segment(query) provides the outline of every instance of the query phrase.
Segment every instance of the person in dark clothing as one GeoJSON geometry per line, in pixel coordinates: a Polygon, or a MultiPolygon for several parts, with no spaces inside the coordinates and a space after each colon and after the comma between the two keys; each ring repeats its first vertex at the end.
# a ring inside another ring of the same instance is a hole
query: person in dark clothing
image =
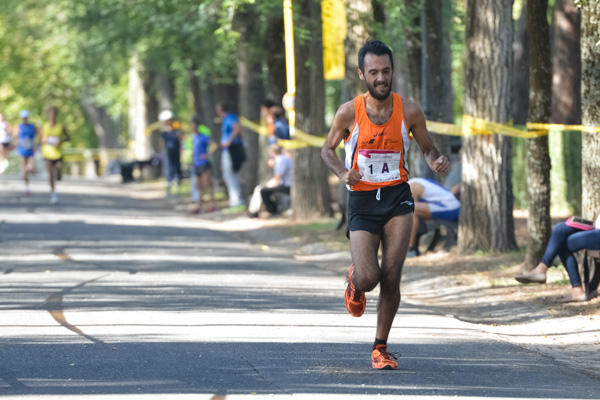
{"type": "Polygon", "coordinates": [[[182,178],[180,155],[181,151],[181,144],[179,136],[179,131],[173,128],[174,116],[173,112],[169,110],[163,110],[159,116],[159,120],[164,123],[162,137],[164,141],[167,159],[166,168],[166,189],[167,195],[171,195],[171,187],[174,180],[179,185],[182,178]]]}
{"type": "Polygon", "coordinates": [[[273,135],[274,133],[275,138],[285,140],[290,140],[290,133],[289,124],[285,117],[283,110],[280,107],[276,106],[272,108],[272,112],[274,120],[273,124],[274,128],[273,135]]]}

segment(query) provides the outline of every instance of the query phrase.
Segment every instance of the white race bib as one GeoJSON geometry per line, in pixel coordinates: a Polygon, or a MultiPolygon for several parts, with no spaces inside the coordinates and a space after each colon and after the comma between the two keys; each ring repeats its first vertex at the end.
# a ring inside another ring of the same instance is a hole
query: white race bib
{"type": "Polygon", "coordinates": [[[47,144],[51,146],[56,147],[59,143],[60,138],[56,136],[48,136],[46,142],[47,144]]]}
{"type": "Polygon", "coordinates": [[[387,150],[369,150],[363,149],[359,151],[357,162],[359,170],[364,176],[361,180],[374,183],[378,183],[392,181],[401,179],[400,170],[401,153],[397,151],[387,150]]]}
{"type": "Polygon", "coordinates": [[[29,138],[22,138],[19,142],[19,147],[24,150],[31,150],[33,147],[33,140],[32,140],[29,138]]]}

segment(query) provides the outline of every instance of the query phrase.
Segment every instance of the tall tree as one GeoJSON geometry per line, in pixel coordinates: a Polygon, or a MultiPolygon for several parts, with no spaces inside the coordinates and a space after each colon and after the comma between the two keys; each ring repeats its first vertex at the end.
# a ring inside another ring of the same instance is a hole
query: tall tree
{"type": "MultiPolygon", "coordinates": [[[[495,134],[466,136],[463,141],[462,162],[462,171],[461,212],[459,224],[459,252],[469,253],[478,250],[497,252],[515,249],[516,244],[514,232],[512,183],[511,178],[511,142],[509,137],[495,134]]],[[[512,17],[512,0],[468,0],[466,11],[465,101],[464,108],[465,114],[489,121],[504,124],[510,120],[510,82],[512,59],[513,22],[512,17]]]]}
{"type": "Polygon", "coordinates": [[[410,98],[417,102],[421,103],[422,73],[421,63],[422,61],[421,29],[422,4],[422,0],[404,0],[407,22],[405,33],[407,45],[407,62],[408,72],[410,79],[410,98]]]}
{"type": "MultiPolygon", "coordinates": [[[[528,178],[529,211],[528,226],[528,243],[525,261],[525,268],[530,269],[539,263],[543,255],[551,233],[550,207],[550,159],[548,151],[548,135],[527,140],[528,178]]],[[[529,42],[536,44],[530,48],[530,84],[528,121],[533,122],[539,122],[548,123],[551,116],[552,94],[552,69],[550,49],[550,31],[547,16],[548,0],[527,0],[527,27],[529,42]]]]}
{"type": "MultiPolygon", "coordinates": [[[[552,87],[553,93],[551,122],[561,124],[581,124],[581,118],[581,16],[580,11],[573,0],[555,0],[553,16],[552,37],[552,58],[553,72],[552,87]]],[[[552,207],[560,210],[577,214],[581,213],[581,134],[577,132],[551,132],[549,139],[552,163],[553,167],[551,171],[552,193],[552,207]]]]}
{"type": "MultiPolygon", "coordinates": [[[[594,127],[600,127],[600,51],[598,25],[600,21],[600,2],[588,0],[583,2],[582,11],[581,29],[582,91],[582,121],[585,126],[594,127]]],[[[600,175],[600,133],[593,133],[585,132],[582,136],[582,179],[583,184],[582,203],[583,213],[586,218],[594,219],[600,212],[600,175]]]]}
{"type": "Polygon", "coordinates": [[[529,46],[527,16],[527,2],[523,2],[521,14],[518,20],[513,45],[513,62],[512,87],[512,113],[513,123],[519,125],[524,125],[527,121],[529,102],[529,78],[530,74],[529,59],[529,46]]]}
{"type": "Polygon", "coordinates": [[[580,44],[581,34],[581,14],[573,0],[555,0],[553,15],[552,46],[552,59],[553,71],[552,88],[553,92],[552,107],[552,122],[562,124],[581,124],[581,48],[580,44]]]}
{"type": "MultiPolygon", "coordinates": [[[[321,18],[321,8],[320,3],[313,0],[302,0],[295,2],[294,23],[294,31],[309,33],[308,37],[295,37],[296,81],[297,88],[295,105],[296,113],[296,125],[298,129],[311,134],[321,134],[325,131],[324,116],[324,109],[325,89],[323,71],[322,31],[321,18]]],[[[329,170],[323,162],[319,149],[315,147],[307,147],[296,150],[294,158],[294,183],[292,187],[292,205],[295,216],[300,219],[305,219],[317,216],[328,215],[332,214],[330,189],[328,183],[329,170]]]]}
{"type": "MultiPolygon", "coordinates": [[[[425,0],[424,9],[424,34],[423,46],[425,50],[425,58],[424,62],[425,72],[423,82],[425,83],[422,91],[423,103],[427,105],[425,110],[428,118],[434,121],[449,123],[454,123],[452,76],[452,69],[449,26],[447,17],[450,12],[450,2],[439,0],[425,0]]],[[[444,154],[450,154],[450,145],[452,137],[437,134],[432,131],[432,137],[437,148],[444,154]]]]}
{"type": "MultiPolygon", "coordinates": [[[[246,4],[239,7],[234,18],[234,28],[241,35],[237,50],[238,58],[237,64],[239,92],[239,115],[251,121],[260,121],[260,108],[256,101],[263,98],[262,65],[261,60],[253,50],[261,38],[258,25],[256,21],[258,17],[255,5],[246,4]]],[[[240,173],[240,179],[244,198],[248,199],[258,182],[259,160],[261,159],[258,135],[247,128],[243,128],[242,133],[246,148],[247,159],[243,168],[240,173]]]]}
{"type": "Polygon", "coordinates": [[[347,30],[346,38],[344,42],[345,56],[345,90],[346,94],[344,101],[352,99],[365,91],[365,84],[360,79],[357,72],[358,68],[358,51],[367,40],[372,37],[374,25],[373,9],[371,0],[346,0],[347,30]]]}
{"type": "Polygon", "coordinates": [[[146,75],[138,53],[137,52],[132,55],[130,60],[129,79],[129,140],[135,142],[135,158],[138,160],[146,160],[150,158],[151,154],[151,148],[149,139],[145,132],[149,117],[147,88],[144,84],[144,76],[146,75]]]}
{"type": "MultiPolygon", "coordinates": [[[[405,15],[406,21],[405,33],[406,43],[406,59],[409,78],[409,97],[423,106],[424,97],[423,90],[427,78],[424,73],[424,67],[423,62],[425,57],[424,50],[425,52],[423,39],[425,35],[423,31],[424,19],[424,11],[423,0],[404,0],[405,15]]],[[[409,148],[408,160],[411,173],[416,176],[433,178],[433,174],[417,145],[409,148]]]]}
{"type": "Polygon", "coordinates": [[[286,72],[285,47],[284,32],[283,11],[278,6],[276,15],[269,15],[267,21],[267,30],[265,34],[265,42],[266,50],[265,59],[268,71],[267,80],[267,86],[265,89],[266,97],[280,104],[282,99],[287,90],[286,85],[286,72]]]}

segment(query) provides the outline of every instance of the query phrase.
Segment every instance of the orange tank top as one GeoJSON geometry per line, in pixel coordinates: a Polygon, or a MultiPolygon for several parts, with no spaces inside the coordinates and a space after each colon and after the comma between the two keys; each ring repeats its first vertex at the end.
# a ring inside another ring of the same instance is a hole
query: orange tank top
{"type": "Polygon", "coordinates": [[[391,118],[384,125],[377,125],[371,122],[367,114],[364,95],[359,95],[354,99],[355,115],[355,125],[345,142],[345,148],[346,154],[345,165],[347,169],[355,169],[363,174],[361,181],[348,189],[352,191],[363,191],[374,190],[384,187],[397,185],[408,181],[408,163],[406,158],[411,139],[404,118],[402,100],[400,95],[393,93],[393,109],[391,118]]]}

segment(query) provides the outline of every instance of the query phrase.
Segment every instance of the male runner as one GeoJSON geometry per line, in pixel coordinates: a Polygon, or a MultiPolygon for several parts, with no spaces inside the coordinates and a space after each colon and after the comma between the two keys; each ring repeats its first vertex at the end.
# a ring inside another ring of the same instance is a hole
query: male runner
{"type": "Polygon", "coordinates": [[[441,155],[429,136],[423,112],[417,104],[392,92],[393,68],[393,58],[391,50],[383,43],[378,41],[369,41],[360,49],[358,57],[360,79],[365,81],[368,91],[341,106],[336,113],[331,130],[322,149],[322,156],[328,166],[350,189],[348,223],[351,254],[353,262],[350,268],[345,296],[346,307],[352,316],[359,317],[364,313],[366,305],[365,292],[371,291],[380,283],[380,291],[377,308],[377,322],[376,337],[372,354],[372,366],[377,369],[397,369],[398,365],[395,357],[387,351],[387,340],[400,300],[400,281],[412,225],[413,201],[408,183],[407,157],[411,131],[431,169],[438,173],[447,173],[451,168],[447,158],[441,155]],[[345,141],[346,158],[345,165],[337,158],[336,150],[341,140],[345,141]],[[382,264],[378,264],[378,250],[381,242],[382,248],[382,264]]]}

